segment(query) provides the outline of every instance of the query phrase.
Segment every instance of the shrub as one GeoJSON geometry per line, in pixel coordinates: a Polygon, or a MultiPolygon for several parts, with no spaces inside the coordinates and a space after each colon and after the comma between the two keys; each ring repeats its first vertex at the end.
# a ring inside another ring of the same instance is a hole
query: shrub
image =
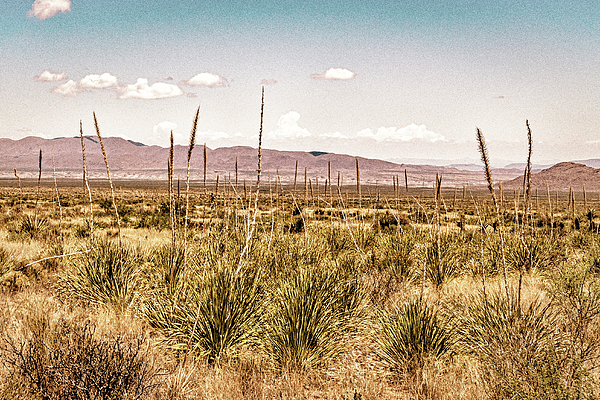
{"type": "Polygon", "coordinates": [[[90,322],[78,323],[60,320],[53,325],[45,315],[31,324],[32,329],[22,341],[9,340],[3,350],[7,365],[11,370],[11,375],[2,395],[7,398],[14,396],[21,398],[26,392],[36,398],[68,400],[83,399],[115,400],[122,399],[141,399],[150,394],[155,386],[156,373],[146,356],[142,351],[143,339],[128,341],[118,336],[114,338],[102,338],[95,334],[94,326],[90,322]]]}
{"type": "Polygon", "coordinates": [[[486,297],[481,295],[466,300],[466,309],[457,326],[460,334],[460,340],[463,348],[479,360],[483,380],[492,398],[553,399],[587,398],[587,387],[583,380],[574,381],[568,378],[569,371],[566,367],[567,358],[564,349],[569,345],[556,328],[556,316],[552,309],[538,300],[534,300],[525,305],[518,305],[516,293],[512,293],[510,303],[506,298],[505,294],[499,290],[486,297]]]}

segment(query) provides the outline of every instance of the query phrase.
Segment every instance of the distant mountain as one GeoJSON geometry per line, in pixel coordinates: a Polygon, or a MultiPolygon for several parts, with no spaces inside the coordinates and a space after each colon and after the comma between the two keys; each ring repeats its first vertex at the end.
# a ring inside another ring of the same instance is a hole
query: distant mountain
{"type": "MultiPolygon", "coordinates": [[[[546,169],[551,167],[555,164],[532,164],[532,173],[536,173],[540,172],[544,169],[546,169]]],[[[503,168],[510,169],[517,169],[523,171],[524,171],[526,164],[527,163],[512,163],[507,165],[503,168]]]]}
{"type": "MultiPolygon", "coordinates": [[[[356,159],[359,163],[361,179],[364,184],[392,184],[393,177],[398,177],[399,184],[404,186],[404,174],[406,170],[409,185],[431,187],[437,172],[443,176],[442,185],[485,184],[482,168],[463,169],[451,167],[397,163],[354,156],[316,151],[306,152],[262,149],[262,173],[265,180],[276,180],[278,173],[282,182],[293,183],[295,175],[299,184],[304,182],[305,169],[308,178],[322,182],[328,179],[328,165],[331,164],[331,179],[335,185],[339,176],[344,185],[353,185],[356,181],[356,159]],[[298,168],[296,176],[296,161],[298,168]]],[[[50,178],[52,174],[52,154],[57,177],[80,179],[82,175],[82,162],[81,141],[79,137],[48,139],[36,137],[28,137],[18,140],[0,138],[0,178],[14,178],[12,169],[16,168],[21,179],[37,177],[39,149],[43,152],[43,177],[50,178]]],[[[106,137],[104,141],[112,176],[116,179],[166,179],[168,148],[153,146],[116,137],[106,137]]],[[[239,180],[256,180],[257,150],[246,145],[213,149],[207,148],[207,179],[214,181],[218,173],[222,182],[230,177],[235,180],[235,167],[237,162],[239,180]]],[[[92,178],[106,178],[106,171],[98,139],[94,136],[84,136],[88,170],[92,178]]],[[[176,145],[174,149],[175,177],[185,178],[188,146],[176,145]]],[[[191,180],[201,180],[203,173],[203,145],[197,145],[193,152],[191,162],[191,180]]],[[[494,179],[509,180],[519,175],[520,170],[494,169],[494,179]]]]}
{"type": "Polygon", "coordinates": [[[594,168],[600,168],[600,159],[589,159],[585,160],[578,160],[572,162],[577,163],[578,163],[594,168]]]}
{"type": "MultiPolygon", "coordinates": [[[[532,173],[531,177],[532,187],[545,190],[547,183],[550,190],[567,190],[572,187],[575,191],[582,191],[585,185],[586,191],[595,191],[600,190],[600,169],[593,168],[583,164],[571,162],[561,162],[549,168],[544,169],[538,173],[532,173]]],[[[505,187],[518,187],[523,185],[523,174],[513,180],[504,184],[505,187]]]]}

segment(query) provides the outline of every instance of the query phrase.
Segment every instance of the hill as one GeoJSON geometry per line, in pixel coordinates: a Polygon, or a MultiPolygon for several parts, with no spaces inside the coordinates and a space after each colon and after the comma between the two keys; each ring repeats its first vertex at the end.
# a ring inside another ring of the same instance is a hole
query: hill
{"type": "MultiPolygon", "coordinates": [[[[586,191],[595,191],[600,190],[600,170],[583,164],[572,162],[561,162],[549,168],[544,169],[538,173],[532,173],[531,177],[532,187],[545,190],[546,182],[551,190],[568,190],[572,188],[576,191],[582,191],[585,185],[586,191]]],[[[522,186],[523,182],[523,175],[505,184],[506,187],[517,187],[522,186]]]]}

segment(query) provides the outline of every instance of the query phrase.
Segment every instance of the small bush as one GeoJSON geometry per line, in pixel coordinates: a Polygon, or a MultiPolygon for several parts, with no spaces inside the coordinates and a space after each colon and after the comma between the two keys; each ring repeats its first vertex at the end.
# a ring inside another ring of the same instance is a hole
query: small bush
{"type": "Polygon", "coordinates": [[[112,338],[101,338],[94,334],[94,326],[88,322],[79,324],[62,320],[53,325],[46,317],[32,324],[32,329],[23,340],[16,342],[10,340],[4,349],[4,357],[11,372],[10,382],[5,387],[3,397],[21,396],[28,393],[36,398],[56,400],[85,399],[113,400],[126,399],[142,399],[151,393],[155,386],[156,374],[145,354],[141,351],[144,340],[127,341],[120,337],[112,338]]]}

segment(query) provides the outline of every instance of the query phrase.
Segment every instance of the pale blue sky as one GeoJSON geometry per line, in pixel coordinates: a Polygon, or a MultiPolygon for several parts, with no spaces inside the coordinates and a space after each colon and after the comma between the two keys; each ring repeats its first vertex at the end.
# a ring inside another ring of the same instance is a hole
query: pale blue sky
{"type": "MultiPolygon", "coordinates": [[[[72,0],[69,9],[42,20],[30,14],[34,0],[8,0],[0,3],[0,51],[2,76],[0,106],[0,136],[18,138],[30,135],[75,136],[81,118],[87,133],[92,133],[91,114],[96,110],[103,132],[153,144],[168,145],[167,132],[172,128],[184,144],[196,106],[202,105],[199,140],[211,146],[256,145],[260,106],[260,83],[264,78],[278,81],[266,87],[265,148],[333,151],[378,158],[476,159],[475,126],[480,126],[488,141],[493,160],[522,161],[526,155],[525,119],[529,118],[534,137],[534,161],[600,158],[600,84],[600,11],[595,2],[533,1],[375,1],[351,3],[344,1],[160,1],[72,0]],[[348,80],[312,79],[332,68],[342,68],[356,75],[348,80]],[[115,80],[102,89],[85,86],[86,76],[105,74],[115,80]],[[223,80],[211,87],[196,85],[191,78],[204,72],[223,80]],[[35,81],[46,70],[57,75],[65,71],[64,80],[35,81]],[[71,92],[52,90],[71,81],[71,92]]],[[[67,0],[37,0],[39,8],[65,7],[67,0]]]]}

